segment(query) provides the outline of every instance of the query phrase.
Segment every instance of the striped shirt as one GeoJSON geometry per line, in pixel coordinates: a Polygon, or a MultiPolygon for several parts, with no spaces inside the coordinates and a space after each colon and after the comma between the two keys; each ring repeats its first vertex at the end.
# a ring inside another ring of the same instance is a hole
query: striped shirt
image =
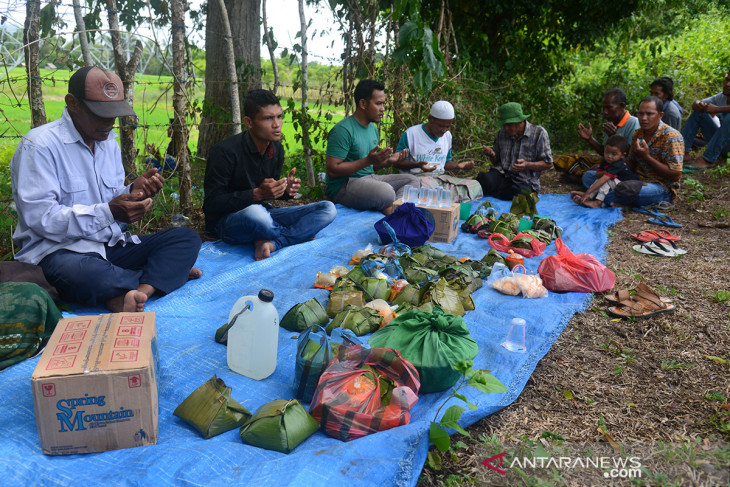
{"type": "Polygon", "coordinates": [[[510,168],[519,158],[529,162],[543,161],[549,164],[553,164],[553,160],[548,133],[543,127],[526,122],[523,134],[519,137],[510,137],[504,129],[499,130],[493,149],[496,155],[496,161],[493,167],[503,175],[510,177],[515,182],[529,185],[536,193],[540,191],[540,183],[539,179],[542,171],[525,170],[518,173],[510,172],[510,168]]]}
{"type": "MultiPolygon", "coordinates": [[[[681,172],[683,167],[683,160],[685,148],[684,141],[679,131],[661,121],[650,141],[646,141],[649,148],[650,155],[655,159],[668,166],[670,170],[681,172]]],[[[672,199],[676,196],[678,186],[675,182],[662,178],[645,160],[635,153],[633,143],[628,156],[628,161],[635,173],[643,182],[658,183],[665,187],[670,192],[672,199]]],[[[638,128],[633,136],[633,142],[640,138],[644,138],[644,129],[638,128]]]]}

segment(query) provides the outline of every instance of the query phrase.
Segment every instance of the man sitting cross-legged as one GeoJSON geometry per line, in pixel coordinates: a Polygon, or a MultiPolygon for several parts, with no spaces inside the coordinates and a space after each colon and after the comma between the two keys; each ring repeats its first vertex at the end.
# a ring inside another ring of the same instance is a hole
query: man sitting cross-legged
{"type": "Polygon", "coordinates": [[[238,244],[254,243],[256,260],[267,259],[275,250],[311,239],[323,228],[330,224],[336,216],[336,209],[330,201],[322,201],[306,205],[272,208],[266,201],[292,198],[300,188],[301,180],[295,177],[294,167],[283,179],[281,175],[284,162],[284,150],[281,142],[283,114],[279,100],[270,90],[249,90],[244,101],[244,122],[248,129],[242,133],[229,137],[211,148],[208,156],[204,186],[205,194],[203,210],[205,214],[207,230],[227,243],[238,244]]]}
{"type": "Polygon", "coordinates": [[[18,224],[13,237],[21,249],[14,257],[19,261],[39,265],[48,280],[66,300],[91,305],[104,305],[112,311],[143,311],[147,299],[156,292],[167,294],[180,287],[190,278],[199,278],[203,272],[192,267],[202,242],[196,232],[188,228],[173,228],[149,235],[135,236],[126,231],[126,224],[140,220],[153,206],[152,197],[162,189],[164,179],[152,168],[125,187],[120,147],[114,139],[116,135],[112,129],[117,116],[134,116],[132,108],[124,99],[122,82],[115,73],[96,67],[87,66],[78,70],[69,80],[69,91],[65,98],[66,106],[60,119],[33,129],[21,141],[11,162],[12,189],[18,213],[18,224]]]}

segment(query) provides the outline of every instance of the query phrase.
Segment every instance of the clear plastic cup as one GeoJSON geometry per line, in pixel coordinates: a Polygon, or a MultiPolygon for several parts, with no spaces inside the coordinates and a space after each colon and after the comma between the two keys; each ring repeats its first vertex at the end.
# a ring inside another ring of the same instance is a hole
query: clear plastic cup
{"type": "Polygon", "coordinates": [[[512,352],[526,353],[525,341],[526,327],[526,323],[524,319],[518,318],[513,318],[508,335],[505,341],[501,343],[501,346],[512,352]]]}
{"type": "Polygon", "coordinates": [[[450,189],[442,188],[442,189],[439,194],[439,206],[441,207],[450,208],[451,206],[451,191],[450,189]]]}
{"type": "Polygon", "coordinates": [[[410,195],[409,196],[409,202],[416,204],[419,202],[419,188],[413,187],[411,187],[409,191],[410,195]]]}
{"type": "Polygon", "coordinates": [[[438,206],[438,189],[433,188],[435,189],[429,189],[428,192],[428,200],[426,205],[430,207],[434,207],[438,206]]]}
{"type": "Polygon", "coordinates": [[[427,205],[429,198],[429,188],[423,187],[421,187],[419,191],[418,199],[418,203],[423,205],[427,205]]]}
{"type": "Polygon", "coordinates": [[[402,200],[404,203],[411,202],[410,197],[410,190],[414,187],[411,185],[406,185],[404,188],[402,195],[402,200]]]}

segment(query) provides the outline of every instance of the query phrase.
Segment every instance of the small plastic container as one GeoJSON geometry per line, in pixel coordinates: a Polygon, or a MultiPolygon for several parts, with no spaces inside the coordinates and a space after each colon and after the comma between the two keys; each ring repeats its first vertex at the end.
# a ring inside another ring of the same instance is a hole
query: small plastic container
{"type": "Polygon", "coordinates": [[[414,187],[411,185],[406,185],[403,190],[402,199],[403,203],[412,202],[410,198],[411,198],[411,191],[414,187]]]}
{"type": "Polygon", "coordinates": [[[514,267],[519,265],[524,266],[524,258],[521,254],[516,254],[513,250],[509,250],[509,254],[505,257],[506,265],[511,271],[514,267]]]}
{"type": "Polygon", "coordinates": [[[521,318],[513,318],[511,324],[506,340],[500,344],[501,346],[512,352],[526,353],[525,339],[526,331],[526,321],[521,318]]]}
{"type": "Polygon", "coordinates": [[[228,366],[232,371],[256,380],[261,380],[271,375],[276,368],[278,344],[279,318],[277,310],[272,303],[274,296],[272,292],[266,289],[261,289],[257,296],[243,296],[236,301],[229,315],[229,324],[233,323],[228,331],[227,348],[227,360],[228,366]],[[247,305],[251,307],[244,310],[247,305]]]}

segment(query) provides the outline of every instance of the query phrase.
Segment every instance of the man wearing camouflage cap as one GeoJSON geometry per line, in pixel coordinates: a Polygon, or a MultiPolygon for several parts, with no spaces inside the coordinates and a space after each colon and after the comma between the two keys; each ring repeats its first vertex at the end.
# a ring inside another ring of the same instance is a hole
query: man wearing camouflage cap
{"type": "Polygon", "coordinates": [[[88,65],[74,73],[69,81],[69,91],[65,98],[66,106],[60,119],[31,130],[19,144],[11,161],[12,190],[18,214],[18,223],[13,238],[20,249],[15,256],[16,260],[40,266],[49,282],[57,288],[63,299],[91,306],[102,305],[113,311],[143,311],[147,299],[155,293],[166,294],[180,287],[190,278],[201,277],[202,271],[192,268],[202,242],[196,232],[187,228],[174,228],[149,235],[135,236],[126,231],[127,224],[140,220],[153,206],[152,199],[162,188],[165,179],[152,168],[126,186],[120,150],[112,130],[116,117],[136,115],[125,99],[121,79],[113,72],[88,65]]]}

